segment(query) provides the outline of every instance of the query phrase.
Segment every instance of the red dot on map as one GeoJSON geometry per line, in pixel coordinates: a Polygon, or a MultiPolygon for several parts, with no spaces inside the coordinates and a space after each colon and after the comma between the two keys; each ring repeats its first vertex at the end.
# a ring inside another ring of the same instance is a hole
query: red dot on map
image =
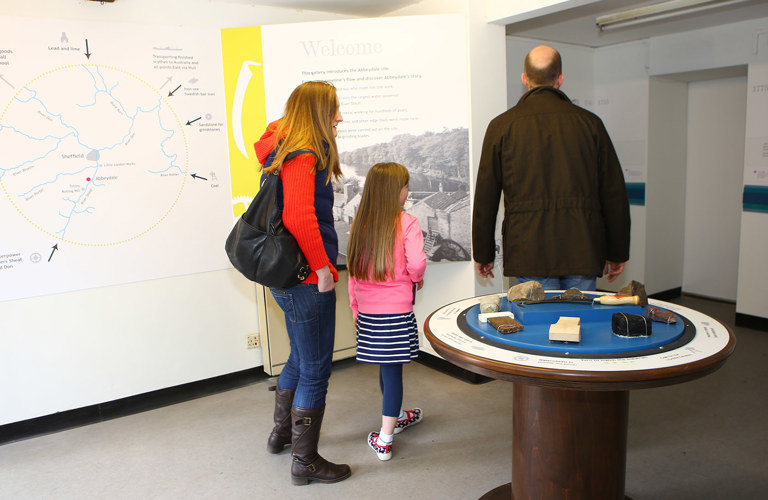
{"type": "Polygon", "coordinates": [[[91,178],[89,177],[86,179],[89,183],[91,180],[91,178]]]}

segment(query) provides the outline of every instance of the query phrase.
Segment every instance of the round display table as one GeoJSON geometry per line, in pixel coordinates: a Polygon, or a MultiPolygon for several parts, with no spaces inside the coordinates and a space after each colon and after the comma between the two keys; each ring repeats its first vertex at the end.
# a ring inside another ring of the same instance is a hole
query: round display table
{"type": "MultiPolygon", "coordinates": [[[[690,381],[715,371],[725,362],[735,347],[735,336],[725,325],[697,311],[677,305],[651,299],[649,304],[673,315],[674,323],[653,322],[650,336],[623,337],[613,334],[612,319],[616,312],[645,315],[648,306],[603,306],[596,303],[528,304],[509,303],[504,294],[499,294],[502,311],[511,311],[524,328],[519,333],[501,334],[479,317],[479,303],[488,296],[470,298],[443,306],[425,320],[424,333],[437,353],[453,364],[481,375],[513,382],[512,481],[487,492],[481,499],[567,499],[571,500],[624,499],[629,397],[631,389],[659,387],[690,381]],[[580,342],[549,341],[549,327],[561,317],[580,317],[580,342]]],[[[547,292],[548,298],[560,292],[547,292]]]]}

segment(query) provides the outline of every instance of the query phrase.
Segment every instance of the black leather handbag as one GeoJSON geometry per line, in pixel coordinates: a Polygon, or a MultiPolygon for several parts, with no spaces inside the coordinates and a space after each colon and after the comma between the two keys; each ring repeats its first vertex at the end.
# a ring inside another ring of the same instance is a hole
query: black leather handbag
{"type": "MultiPolygon", "coordinates": [[[[269,175],[265,174],[259,191],[246,211],[237,222],[226,240],[225,249],[232,265],[248,279],[271,288],[287,288],[297,285],[307,278],[311,270],[296,240],[284,226],[282,220],[282,186],[279,173],[269,175]]],[[[289,153],[286,157],[285,161],[303,153],[315,153],[307,148],[289,153]]],[[[272,151],[264,164],[264,168],[270,166],[276,151],[272,151]]]]}

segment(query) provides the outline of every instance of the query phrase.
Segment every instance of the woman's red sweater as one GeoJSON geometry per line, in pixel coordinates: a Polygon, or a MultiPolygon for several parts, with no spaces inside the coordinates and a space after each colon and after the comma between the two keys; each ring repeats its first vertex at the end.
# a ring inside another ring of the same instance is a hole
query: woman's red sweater
{"type": "MultiPolygon", "coordinates": [[[[315,199],[315,189],[316,175],[313,171],[316,159],[311,153],[305,153],[297,156],[282,165],[280,175],[283,187],[283,222],[286,228],[296,239],[309,264],[312,271],[304,283],[318,283],[318,277],[315,271],[328,265],[334,278],[338,282],[338,273],[335,267],[335,263],[331,262],[325,248],[316,212],[315,199]]],[[[266,131],[254,145],[258,160],[263,165],[269,154],[275,147],[278,138],[274,135],[275,123],[271,123],[266,131]]]]}

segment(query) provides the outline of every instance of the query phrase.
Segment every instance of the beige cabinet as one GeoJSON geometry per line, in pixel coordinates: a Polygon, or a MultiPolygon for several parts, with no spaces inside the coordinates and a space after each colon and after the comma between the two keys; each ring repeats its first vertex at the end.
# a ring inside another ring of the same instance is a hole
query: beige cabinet
{"type": "MultiPolygon", "coordinates": [[[[279,374],[287,360],[290,351],[290,347],[283,312],[277,304],[268,288],[257,284],[257,298],[259,317],[260,338],[262,350],[264,371],[269,375],[274,376],[279,374]]],[[[349,306],[348,283],[348,275],[347,270],[339,271],[339,280],[335,288],[337,297],[336,320],[336,334],[333,359],[334,361],[355,356],[356,348],[356,339],[351,310],[349,306]]]]}

